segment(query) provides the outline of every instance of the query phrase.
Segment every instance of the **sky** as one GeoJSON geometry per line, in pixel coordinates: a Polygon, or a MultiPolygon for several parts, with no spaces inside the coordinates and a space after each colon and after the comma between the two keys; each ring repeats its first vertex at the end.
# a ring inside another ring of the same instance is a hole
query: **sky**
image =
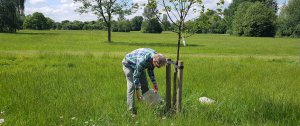
{"type": "MultiPolygon", "coordinates": [[[[88,21],[97,20],[97,16],[91,13],[80,14],[74,11],[79,7],[80,7],[80,3],[74,3],[73,0],[26,0],[25,5],[25,15],[27,15],[31,14],[35,12],[39,12],[43,13],[46,17],[49,17],[57,22],[60,22],[64,20],[68,20],[72,21],[76,20],[83,21],[88,21]]],[[[215,8],[217,7],[215,3],[219,1],[217,0],[203,0],[203,2],[207,8],[215,8]]],[[[125,17],[129,20],[135,16],[141,16],[143,12],[143,9],[141,8],[134,14],[125,17]]],[[[232,1],[233,0],[225,0],[224,8],[225,6],[225,8],[229,6],[232,1]]],[[[286,0],[277,0],[279,7],[281,7],[286,0]]],[[[141,3],[145,3],[148,1],[146,0],[133,0],[134,2],[141,3]]],[[[186,18],[193,18],[193,14],[186,18]]]]}

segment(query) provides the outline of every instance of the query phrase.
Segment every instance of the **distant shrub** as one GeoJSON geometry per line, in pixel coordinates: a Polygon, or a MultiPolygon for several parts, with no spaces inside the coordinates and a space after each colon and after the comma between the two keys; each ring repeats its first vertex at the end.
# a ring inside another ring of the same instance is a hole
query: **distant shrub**
{"type": "Polygon", "coordinates": [[[158,21],[157,19],[153,18],[152,19],[146,20],[142,23],[142,30],[140,30],[144,33],[160,33],[164,30],[163,29],[161,25],[158,21]]]}

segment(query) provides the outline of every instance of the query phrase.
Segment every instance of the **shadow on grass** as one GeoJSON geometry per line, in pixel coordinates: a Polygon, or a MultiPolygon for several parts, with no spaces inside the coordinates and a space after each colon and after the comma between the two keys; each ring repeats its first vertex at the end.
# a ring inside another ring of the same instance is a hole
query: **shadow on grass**
{"type": "MultiPolygon", "coordinates": [[[[172,44],[170,43],[160,43],[156,42],[150,43],[145,43],[129,42],[112,42],[108,44],[113,45],[122,45],[137,46],[158,46],[163,47],[161,46],[166,47],[177,47],[177,43],[172,44]]],[[[205,45],[189,44],[187,44],[187,46],[198,47],[204,47],[205,45]]],[[[183,47],[182,43],[181,46],[182,47],[183,47]]]]}
{"type": "Polygon", "coordinates": [[[25,35],[57,35],[60,33],[50,33],[36,32],[27,32],[29,33],[25,32],[16,32],[18,33],[13,33],[11,34],[25,35]]]}

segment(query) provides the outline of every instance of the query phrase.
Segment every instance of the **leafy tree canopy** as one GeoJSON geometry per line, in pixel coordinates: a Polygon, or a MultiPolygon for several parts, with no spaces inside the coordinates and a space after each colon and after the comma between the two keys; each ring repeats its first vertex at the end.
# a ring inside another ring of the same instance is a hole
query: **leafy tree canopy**
{"type": "Polygon", "coordinates": [[[140,31],[141,30],[141,26],[143,21],[143,17],[141,16],[136,16],[132,19],[131,20],[131,29],[134,31],[140,31]]]}
{"type": "Polygon", "coordinates": [[[266,37],[270,37],[275,35],[275,22],[276,16],[274,11],[270,8],[260,2],[250,3],[252,2],[247,2],[243,3],[239,6],[233,21],[233,33],[237,35],[248,36],[252,36],[261,37],[259,36],[266,37]]]}
{"type": "Polygon", "coordinates": [[[281,9],[281,12],[278,19],[277,26],[278,27],[277,34],[280,36],[287,36],[296,37],[300,37],[300,1],[298,0],[289,0],[288,5],[284,5],[281,9]]]}
{"type": "Polygon", "coordinates": [[[54,21],[48,17],[45,17],[42,13],[38,12],[36,12],[31,15],[26,16],[24,23],[23,22],[23,27],[26,29],[43,30],[50,29],[52,28],[52,25],[54,25],[54,21]]]}

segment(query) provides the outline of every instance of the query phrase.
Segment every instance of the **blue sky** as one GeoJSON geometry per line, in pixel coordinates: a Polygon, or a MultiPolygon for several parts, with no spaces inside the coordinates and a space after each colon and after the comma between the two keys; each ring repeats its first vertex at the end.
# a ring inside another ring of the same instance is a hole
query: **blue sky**
{"type": "MultiPolygon", "coordinates": [[[[75,20],[86,21],[96,20],[97,18],[98,17],[90,13],[81,15],[75,11],[73,11],[81,5],[78,3],[74,3],[73,0],[26,0],[25,7],[25,13],[26,15],[31,14],[35,12],[41,12],[46,16],[56,21],[70,20],[71,21],[75,20]]],[[[215,3],[219,0],[203,0],[204,3],[207,8],[216,8],[216,7],[215,3]]],[[[138,15],[142,15],[144,9],[140,9],[134,14],[126,17],[129,18],[129,19],[133,17],[138,15]]],[[[224,7],[226,7],[233,1],[231,0],[225,0],[225,4],[224,7]]],[[[277,0],[280,8],[282,5],[286,0],[277,0]]],[[[146,3],[147,0],[132,0],[135,2],[142,3],[146,3]]],[[[191,16],[187,18],[194,18],[192,17],[196,15],[189,15],[191,16]]]]}

